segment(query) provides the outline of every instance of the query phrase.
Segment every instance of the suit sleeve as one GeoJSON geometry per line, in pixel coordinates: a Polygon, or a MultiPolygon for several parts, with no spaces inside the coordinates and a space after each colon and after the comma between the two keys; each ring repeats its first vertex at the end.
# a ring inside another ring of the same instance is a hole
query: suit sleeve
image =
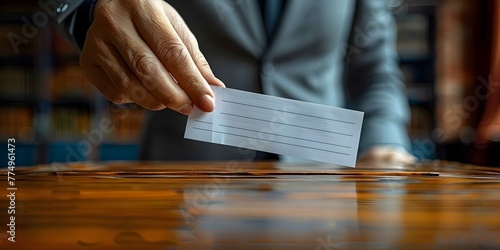
{"type": "Polygon", "coordinates": [[[65,36],[81,51],[83,47],[85,40],[87,32],[92,22],[92,13],[96,0],[60,0],[60,6],[62,6],[61,12],[56,19],[58,27],[65,36]]]}
{"type": "Polygon", "coordinates": [[[387,2],[383,0],[358,0],[356,4],[356,10],[353,21],[352,29],[345,55],[346,65],[346,85],[349,107],[365,113],[359,151],[361,153],[374,146],[384,145],[404,148],[410,152],[410,145],[408,136],[407,125],[409,118],[409,109],[403,81],[403,77],[399,68],[396,47],[396,36],[395,23],[387,2]]]}

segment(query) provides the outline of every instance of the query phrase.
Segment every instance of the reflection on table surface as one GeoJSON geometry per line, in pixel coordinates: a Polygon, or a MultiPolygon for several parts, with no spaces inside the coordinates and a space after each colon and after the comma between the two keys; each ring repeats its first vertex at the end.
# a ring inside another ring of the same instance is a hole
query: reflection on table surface
{"type": "MultiPolygon", "coordinates": [[[[3,228],[0,232],[1,249],[111,249],[122,248],[159,249],[401,249],[500,249],[500,168],[489,168],[443,162],[406,166],[359,166],[353,169],[321,164],[294,164],[231,162],[216,163],[127,163],[52,165],[16,169],[16,243],[7,242],[6,211],[9,201],[5,194],[0,199],[3,228]]],[[[6,172],[1,170],[0,175],[6,180],[6,172]]]]}

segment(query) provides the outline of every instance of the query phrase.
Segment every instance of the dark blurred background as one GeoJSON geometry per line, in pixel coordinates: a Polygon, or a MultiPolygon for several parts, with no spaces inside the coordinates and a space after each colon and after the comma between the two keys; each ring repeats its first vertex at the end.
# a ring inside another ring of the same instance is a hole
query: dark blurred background
{"type": "MultiPolygon", "coordinates": [[[[6,144],[8,138],[16,138],[16,162],[18,166],[57,162],[78,161],[136,160],[138,156],[138,140],[145,115],[145,111],[134,105],[114,105],[101,96],[83,75],[78,63],[78,53],[49,20],[50,14],[35,0],[3,0],[0,11],[0,144],[6,144]],[[102,130],[102,120],[112,122],[113,130],[102,130]]],[[[493,1],[485,0],[392,0],[391,5],[397,22],[398,34],[398,50],[401,62],[401,68],[405,75],[412,115],[409,131],[412,139],[413,154],[422,160],[443,159],[486,165],[500,165],[499,158],[493,152],[500,152],[497,142],[485,147],[477,147],[472,144],[479,120],[483,114],[485,98],[477,93],[478,86],[487,86],[490,74],[492,46],[493,1]]],[[[7,166],[7,159],[1,158],[0,167],[7,166]]]]}

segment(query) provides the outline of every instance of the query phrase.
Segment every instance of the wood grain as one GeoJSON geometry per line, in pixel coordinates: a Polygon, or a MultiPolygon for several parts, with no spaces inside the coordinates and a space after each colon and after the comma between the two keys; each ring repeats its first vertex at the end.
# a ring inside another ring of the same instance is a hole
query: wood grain
{"type": "MultiPolygon", "coordinates": [[[[78,164],[16,168],[16,244],[1,238],[6,226],[0,231],[1,249],[500,249],[500,169],[445,162],[437,162],[408,166],[359,166],[355,169],[328,165],[233,162],[195,163],[134,163],[117,162],[104,164],[76,163],[78,164]]],[[[0,202],[2,224],[6,225],[8,201],[6,195],[1,195],[0,202]]],[[[0,175],[5,177],[5,171],[0,171],[0,175]]]]}

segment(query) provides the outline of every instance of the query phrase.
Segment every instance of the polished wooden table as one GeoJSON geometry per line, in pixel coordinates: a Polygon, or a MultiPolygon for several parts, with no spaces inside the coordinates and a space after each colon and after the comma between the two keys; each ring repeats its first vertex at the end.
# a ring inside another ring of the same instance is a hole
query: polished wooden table
{"type": "MultiPolygon", "coordinates": [[[[354,169],[318,164],[296,164],[232,162],[208,163],[125,163],[116,162],[104,164],[80,163],[68,165],[54,165],[15,169],[16,178],[15,219],[15,244],[7,240],[9,196],[2,195],[0,199],[1,222],[0,249],[315,249],[500,249],[500,168],[488,168],[445,162],[436,162],[407,166],[371,166],[361,165],[354,169]]],[[[6,171],[0,171],[1,178],[7,179],[6,171]]]]}

